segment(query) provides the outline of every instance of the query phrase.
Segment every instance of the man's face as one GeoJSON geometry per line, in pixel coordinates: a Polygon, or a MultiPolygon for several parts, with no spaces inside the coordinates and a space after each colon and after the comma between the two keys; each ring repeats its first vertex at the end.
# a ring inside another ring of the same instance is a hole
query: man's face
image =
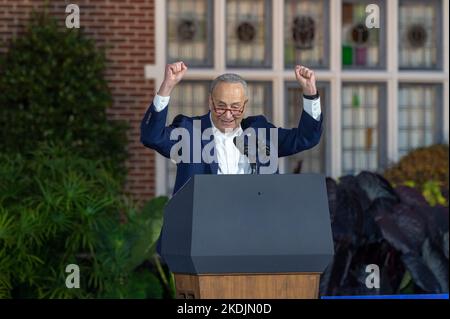
{"type": "Polygon", "coordinates": [[[219,82],[210,96],[209,101],[209,105],[211,112],[211,116],[214,124],[221,132],[229,132],[240,126],[240,124],[243,118],[247,102],[247,99],[244,88],[241,83],[235,83],[219,82]]]}

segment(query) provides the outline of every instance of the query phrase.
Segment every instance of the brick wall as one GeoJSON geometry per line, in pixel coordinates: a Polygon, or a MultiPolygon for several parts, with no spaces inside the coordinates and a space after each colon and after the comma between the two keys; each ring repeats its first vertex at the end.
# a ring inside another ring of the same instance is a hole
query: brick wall
{"type": "MultiPolygon", "coordinates": [[[[144,78],[144,65],[153,64],[155,59],[154,38],[154,0],[54,0],[49,2],[49,11],[64,25],[66,16],[65,8],[68,3],[76,3],[80,8],[80,26],[85,29],[86,33],[95,40],[99,47],[107,47],[106,51],[108,63],[106,76],[113,96],[113,104],[107,115],[112,119],[124,119],[131,125],[128,134],[129,143],[128,147],[129,157],[127,164],[129,174],[125,191],[130,194],[139,202],[147,200],[155,194],[154,156],[153,152],[140,145],[139,138],[139,123],[151,99],[154,89],[154,82],[144,78]]],[[[23,31],[33,9],[39,10],[43,8],[44,0],[0,0],[0,51],[4,52],[9,41],[23,31]]]]}

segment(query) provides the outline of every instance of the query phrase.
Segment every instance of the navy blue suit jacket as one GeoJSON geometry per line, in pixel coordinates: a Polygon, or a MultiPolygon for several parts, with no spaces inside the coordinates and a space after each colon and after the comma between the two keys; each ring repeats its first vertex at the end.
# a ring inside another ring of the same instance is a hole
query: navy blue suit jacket
{"type": "MultiPolygon", "coordinates": [[[[176,128],[184,128],[189,132],[191,137],[190,144],[192,151],[193,145],[193,140],[194,120],[199,120],[201,123],[201,132],[212,127],[211,121],[209,112],[203,116],[191,117],[181,115],[177,115],[170,126],[166,126],[168,110],[168,106],[160,112],[156,111],[153,102],[146,112],[141,124],[141,141],[143,145],[156,151],[165,157],[170,159],[170,149],[180,140],[170,140],[172,130],[176,128]]],[[[278,132],[278,156],[283,157],[295,154],[313,147],[319,143],[322,132],[323,115],[318,122],[306,112],[302,112],[298,127],[290,129],[280,128],[276,128],[278,132]]],[[[217,161],[210,163],[204,163],[202,158],[201,163],[193,163],[191,151],[191,163],[185,163],[182,162],[177,164],[177,171],[175,184],[173,193],[175,194],[191,177],[197,174],[217,174],[218,170],[218,165],[217,161]]],[[[264,116],[261,115],[257,116],[251,116],[242,120],[241,126],[244,131],[249,127],[254,128],[257,134],[259,128],[268,129],[275,128],[264,116]]],[[[160,239],[158,239],[157,248],[157,252],[161,254],[161,246],[160,239]]],[[[201,141],[202,151],[204,146],[212,141],[201,141]]],[[[270,139],[270,130],[266,130],[266,139],[270,139]]],[[[261,166],[266,164],[259,163],[261,166]]]]}
{"type": "MultiPolygon", "coordinates": [[[[171,131],[176,128],[185,128],[190,134],[191,138],[190,145],[193,150],[193,124],[195,119],[201,121],[201,132],[208,128],[212,127],[209,113],[202,116],[192,117],[181,115],[176,116],[171,125],[166,126],[168,110],[169,106],[160,112],[157,112],[153,104],[148,109],[141,123],[141,143],[147,147],[155,150],[166,158],[170,158],[170,149],[180,140],[170,140],[171,131]]],[[[283,157],[295,154],[313,147],[319,143],[322,132],[323,115],[318,121],[311,117],[307,112],[303,112],[297,128],[288,129],[278,128],[278,156],[283,157]]],[[[218,168],[217,160],[212,163],[193,163],[191,153],[191,163],[182,163],[177,164],[177,171],[174,192],[175,194],[193,175],[200,174],[217,174],[218,168]]],[[[251,116],[242,120],[241,126],[244,131],[249,127],[254,128],[257,134],[259,128],[267,129],[276,128],[263,115],[251,116]]],[[[202,148],[211,141],[205,140],[201,141],[202,148]]],[[[266,131],[266,139],[270,139],[270,130],[266,131]]]]}

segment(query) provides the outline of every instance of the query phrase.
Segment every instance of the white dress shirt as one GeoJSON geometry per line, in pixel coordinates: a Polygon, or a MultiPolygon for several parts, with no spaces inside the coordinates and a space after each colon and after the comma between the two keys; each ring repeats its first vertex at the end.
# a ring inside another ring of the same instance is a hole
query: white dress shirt
{"type": "Polygon", "coordinates": [[[233,141],[234,137],[241,135],[243,132],[242,128],[240,127],[231,132],[222,133],[219,129],[215,127],[210,114],[210,118],[213,130],[215,146],[215,149],[219,166],[218,171],[218,175],[225,174],[251,174],[251,168],[250,163],[248,158],[242,154],[236,146],[233,141]]]}
{"type": "MultiPolygon", "coordinates": [[[[248,158],[241,153],[235,145],[233,141],[234,137],[241,135],[243,131],[241,127],[238,128],[231,132],[224,133],[215,127],[210,114],[210,118],[214,136],[215,147],[218,163],[219,165],[218,174],[251,174],[251,167],[248,158]]],[[[305,113],[306,112],[316,120],[320,120],[321,112],[320,98],[313,100],[304,98],[303,103],[305,113]]],[[[156,111],[159,112],[165,109],[169,103],[170,97],[164,97],[156,95],[153,101],[156,111]]]]}

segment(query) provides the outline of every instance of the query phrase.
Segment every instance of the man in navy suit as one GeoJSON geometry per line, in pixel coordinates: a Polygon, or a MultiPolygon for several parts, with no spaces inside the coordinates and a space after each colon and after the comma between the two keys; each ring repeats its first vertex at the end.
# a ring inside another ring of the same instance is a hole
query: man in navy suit
{"type": "MultiPolygon", "coordinates": [[[[224,74],[215,79],[211,85],[209,99],[209,112],[205,115],[194,117],[177,115],[170,126],[166,126],[170,95],[175,86],[180,82],[187,71],[187,66],[182,62],[166,65],[164,80],[152,103],[146,112],[141,124],[141,141],[145,146],[155,150],[166,158],[171,158],[177,162],[177,171],[174,189],[174,194],[195,174],[242,174],[261,173],[263,169],[267,167],[267,163],[261,160],[260,152],[256,152],[256,159],[251,159],[248,152],[247,153],[237,146],[235,138],[245,135],[250,129],[257,135],[253,141],[263,140],[263,144],[267,143],[270,147],[270,156],[277,158],[292,155],[311,148],[319,143],[322,132],[323,117],[321,111],[320,99],[316,86],[316,81],[314,72],[307,68],[299,65],[295,67],[295,76],[304,94],[303,106],[304,110],[299,121],[298,127],[290,129],[277,128],[262,115],[245,117],[246,106],[249,102],[247,84],[241,77],[235,74],[224,74]],[[266,132],[262,138],[261,130],[266,132]]],[[[160,252],[160,241],[158,241],[157,251],[160,252]]],[[[277,172],[277,167],[270,172],[277,172]]]]}
{"type": "MultiPolygon", "coordinates": [[[[234,138],[243,134],[249,129],[254,129],[258,140],[258,132],[262,130],[267,130],[264,140],[268,140],[271,136],[278,135],[275,143],[266,142],[271,145],[277,144],[277,149],[270,151],[271,155],[276,154],[276,158],[292,155],[311,148],[318,144],[321,138],[323,118],[321,111],[320,98],[316,88],[316,81],[314,72],[303,66],[296,66],[295,71],[296,78],[304,94],[304,109],[297,128],[288,129],[277,128],[262,115],[244,118],[248,99],[247,83],[239,76],[235,74],[224,74],[215,79],[211,85],[209,99],[209,112],[205,115],[194,117],[177,115],[170,126],[166,126],[170,95],[175,86],[180,82],[187,71],[187,66],[182,62],[166,65],[165,78],[158,92],[146,113],[141,124],[141,141],[145,146],[155,150],[167,158],[177,159],[177,173],[174,188],[174,194],[195,174],[247,174],[252,173],[250,159],[236,147],[234,138]],[[211,155],[212,160],[204,160],[205,148],[212,145],[207,153],[211,155]],[[180,144],[180,138],[185,137],[183,131],[188,135],[187,141],[180,144]],[[184,152],[186,156],[183,160],[179,160],[180,154],[184,152]],[[206,129],[209,132],[205,140],[206,129]],[[270,134],[269,130],[278,134],[270,134]]],[[[257,155],[258,168],[266,166],[257,155]]]]}

